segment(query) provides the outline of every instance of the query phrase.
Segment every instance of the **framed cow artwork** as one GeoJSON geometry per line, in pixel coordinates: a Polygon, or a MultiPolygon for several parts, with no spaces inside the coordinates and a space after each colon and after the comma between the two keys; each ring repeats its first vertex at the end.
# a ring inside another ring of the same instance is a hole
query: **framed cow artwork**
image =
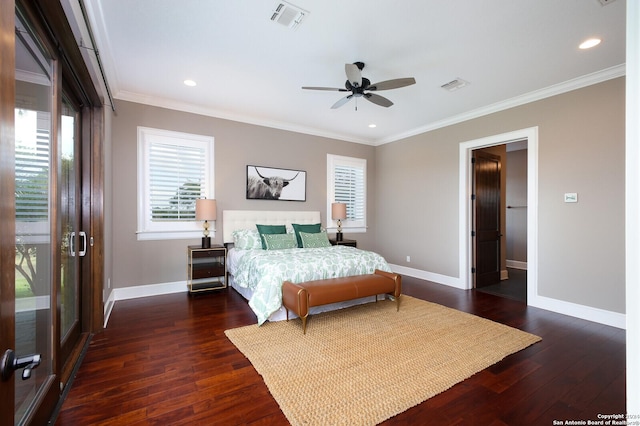
{"type": "Polygon", "coordinates": [[[247,165],[246,180],[246,199],[253,199],[276,200],[287,201],[306,201],[306,171],[251,165],[247,165]]]}

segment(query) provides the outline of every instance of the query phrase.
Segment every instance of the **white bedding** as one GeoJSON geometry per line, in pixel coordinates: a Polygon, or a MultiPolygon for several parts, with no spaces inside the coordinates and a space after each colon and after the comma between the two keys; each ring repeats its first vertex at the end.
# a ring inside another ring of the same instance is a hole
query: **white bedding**
{"type": "MultiPolygon", "coordinates": [[[[302,248],[279,250],[239,250],[234,248],[228,249],[227,262],[227,269],[230,275],[228,284],[247,299],[260,324],[267,320],[274,321],[285,319],[285,311],[282,305],[282,297],[281,286],[283,281],[288,280],[296,283],[320,279],[373,273],[375,269],[390,271],[388,263],[378,254],[345,246],[333,246],[325,248],[302,248]]],[[[316,211],[235,211],[223,210],[224,243],[233,243],[233,231],[243,229],[255,229],[256,224],[286,225],[289,229],[292,223],[307,224],[321,223],[320,212],[316,211]]],[[[367,298],[335,304],[312,308],[310,314],[367,302],[373,299],[367,298]]]]}
{"type": "Polygon", "coordinates": [[[377,269],[390,272],[391,270],[384,258],[376,253],[342,245],[322,248],[298,248],[279,250],[241,250],[245,253],[231,255],[234,260],[228,262],[234,266],[229,267],[233,274],[236,286],[249,288],[253,291],[248,304],[256,314],[260,325],[282,306],[282,293],[281,289],[283,281],[298,283],[315,280],[373,273],[377,269]]]}

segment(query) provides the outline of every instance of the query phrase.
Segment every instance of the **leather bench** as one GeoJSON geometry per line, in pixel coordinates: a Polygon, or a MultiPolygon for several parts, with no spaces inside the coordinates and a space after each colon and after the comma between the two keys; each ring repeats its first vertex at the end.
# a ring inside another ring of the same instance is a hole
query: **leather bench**
{"type": "Polygon", "coordinates": [[[401,275],[383,271],[376,269],[373,274],[360,275],[311,281],[296,284],[286,280],[282,286],[282,297],[288,322],[290,310],[302,319],[303,334],[306,334],[306,324],[310,308],[323,305],[351,300],[364,297],[376,296],[376,303],[378,294],[389,294],[395,297],[397,312],[399,308],[401,289],[401,275]]]}

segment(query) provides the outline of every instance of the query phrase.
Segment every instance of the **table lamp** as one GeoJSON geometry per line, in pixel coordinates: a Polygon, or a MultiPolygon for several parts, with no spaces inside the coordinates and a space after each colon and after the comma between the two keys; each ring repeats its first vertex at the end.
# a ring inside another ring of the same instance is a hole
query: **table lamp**
{"type": "Polygon", "coordinates": [[[347,218],[346,209],[346,204],[337,202],[332,204],[331,209],[332,215],[332,219],[337,221],[337,227],[338,225],[336,236],[336,241],[343,241],[343,236],[341,226],[341,221],[347,218]]]}
{"type": "Polygon", "coordinates": [[[217,208],[215,199],[203,199],[196,199],[196,215],[195,219],[198,221],[204,221],[203,225],[204,229],[201,248],[211,248],[211,240],[209,236],[209,225],[208,221],[215,221],[217,216],[216,214],[217,208]]]}

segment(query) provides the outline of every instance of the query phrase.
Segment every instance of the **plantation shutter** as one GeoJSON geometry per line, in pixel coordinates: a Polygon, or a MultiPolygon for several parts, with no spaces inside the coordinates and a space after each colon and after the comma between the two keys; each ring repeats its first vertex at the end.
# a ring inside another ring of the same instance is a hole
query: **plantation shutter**
{"type": "Polygon", "coordinates": [[[359,221],[364,220],[365,216],[365,202],[364,169],[361,167],[346,165],[336,165],[334,171],[335,193],[335,202],[347,203],[347,219],[359,221]]]}
{"type": "Polygon", "coordinates": [[[205,165],[205,148],[199,147],[161,143],[150,143],[149,152],[149,188],[150,212],[152,221],[195,221],[195,200],[206,194],[205,165]]]}
{"type": "Polygon", "coordinates": [[[366,198],[366,185],[367,177],[366,175],[367,163],[365,159],[327,154],[327,228],[332,228],[336,227],[336,223],[331,217],[331,204],[335,202],[345,203],[347,207],[347,218],[342,223],[342,228],[346,229],[350,232],[366,232],[366,207],[367,203],[366,198]]]}

